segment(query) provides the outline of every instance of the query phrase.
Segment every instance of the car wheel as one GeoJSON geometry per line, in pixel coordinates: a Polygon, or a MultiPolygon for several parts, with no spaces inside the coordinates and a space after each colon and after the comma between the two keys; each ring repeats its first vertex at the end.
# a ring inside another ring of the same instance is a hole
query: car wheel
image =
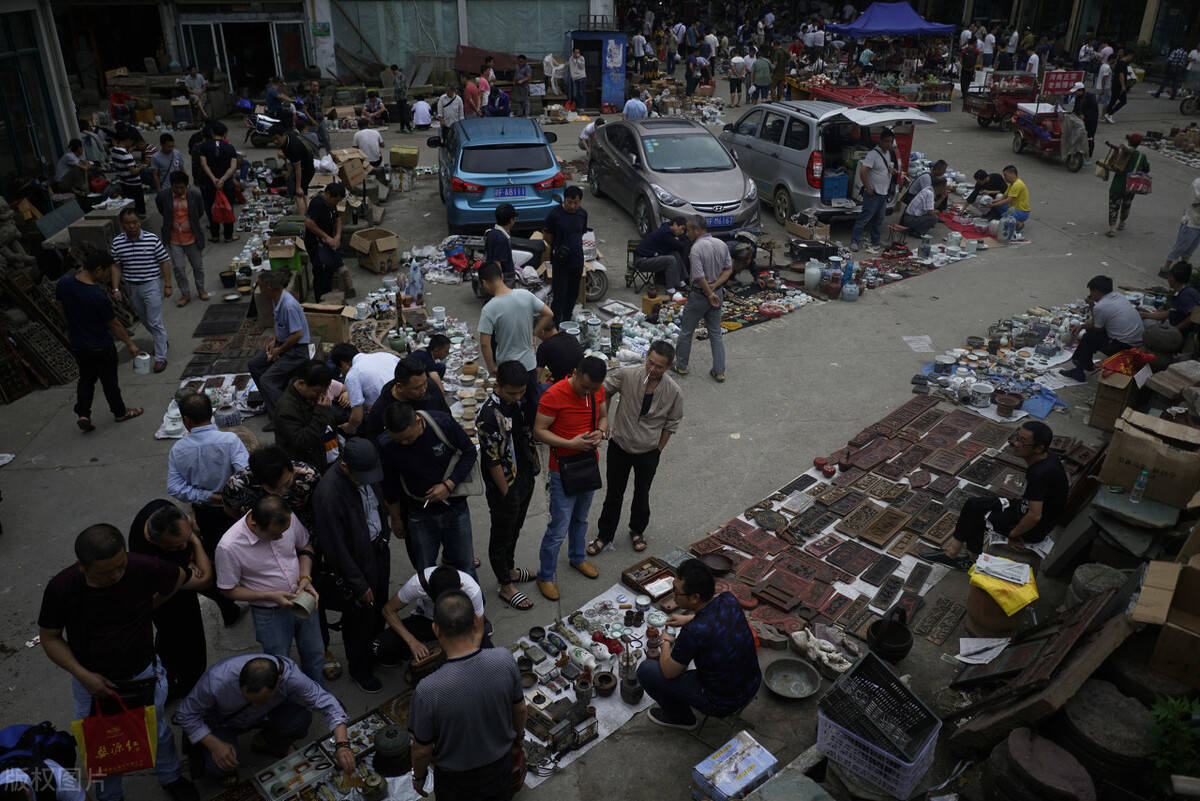
{"type": "Polygon", "coordinates": [[[981,127],[986,128],[990,125],[991,119],[981,116],[977,116],[977,124],[981,127]]]}
{"type": "Polygon", "coordinates": [[[1024,139],[1019,132],[1018,133],[1014,133],[1012,143],[1012,149],[1014,153],[1021,153],[1025,148],[1025,143],[1024,139]]]}
{"type": "Polygon", "coordinates": [[[252,133],[250,139],[252,145],[256,148],[268,148],[271,144],[271,140],[269,136],[265,134],[256,133],[252,133]]]}
{"type": "Polygon", "coordinates": [[[606,271],[597,270],[585,271],[585,297],[586,301],[593,303],[602,299],[607,293],[609,284],[606,271]]]}
{"type": "Polygon", "coordinates": [[[1066,166],[1070,172],[1079,172],[1083,165],[1084,159],[1082,153],[1071,153],[1066,160],[1066,166]]]}
{"type": "Polygon", "coordinates": [[[645,198],[639,198],[635,204],[634,215],[635,225],[640,236],[644,237],[653,231],[657,226],[654,219],[654,214],[651,210],[648,203],[645,198]]]}
{"type": "Polygon", "coordinates": [[[594,165],[589,164],[587,172],[587,180],[591,194],[595,197],[603,197],[603,193],[599,185],[597,173],[594,165]]]}
{"type": "Polygon", "coordinates": [[[999,122],[999,126],[1000,130],[1004,132],[1008,132],[1012,130],[1013,126],[1012,119],[1011,117],[1005,116],[999,122]]]}
{"type": "Polygon", "coordinates": [[[792,205],[789,190],[785,187],[780,187],[775,190],[773,197],[774,216],[777,222],[782,226],[790,219],[792,212],[792,205]]]}

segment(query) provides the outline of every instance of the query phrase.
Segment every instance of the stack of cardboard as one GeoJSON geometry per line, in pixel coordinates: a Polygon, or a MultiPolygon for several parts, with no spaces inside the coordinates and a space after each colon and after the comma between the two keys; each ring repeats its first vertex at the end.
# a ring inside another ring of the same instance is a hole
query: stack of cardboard
{"type": "Polygon", "coordinates": [[[1181,396],[1184,390],[1200,383],[1200,363],[1190,360],[1170,365],[1167,369],[1153,374],[1145,383],[1146,387],[1169,401],[1173,401],[1181,396]]]}
{"type": "MultiPolygon", "coordinates": [[[[1096,394],[1089,422],[1091,426],[1105,430],[1113,430],[1114,425],[1126,409],[1132,405],[1135,399],[1140,385],[1134,377],[1119,373],[1113,373],[1108,375],[1102,375],[1098,381],[1096,394]]],[[[1146,368],[1147,374],[1150,368],[1146,368]]]]}
{"type": "Polygon", "coordinates": [[[1134,621],[1162,626],[1149,663],[1153,670],[1194,687],[1200,687],[1200,524],[1193,530],[1174,562],[1156,561],[1150,562],[1137,603],[1132,612],[1134,621]]]}
{"type": "Polygon", "coordinates": [[[330,155],[338,169],[339,180],[350,191],[357,189],[365,179],[368,171],[368,163],[366,155],[359,149],[354,147],[331,151],[330,155]]]}
{"type": "Polygon", "coordinates": [[[350,342],[350,327],[355,318],[355,311],[353,307],[336,304],[312,303],[303,303],[302,305],[311,336],[318,339],[324,344],[336,344],[350,342]]]}
{"type": "Polygon", "coordinates": [[[302,269],[303,257],[306,253],[303,237],[297,236],[269,237],[265,242],[269,264],[272,270],[289,270],[297,273],[302,269]]]}
{"type": "Polygon", "coordinates": [[[1200,506],[1200,429],[1167,421],[1126,408],[1114,425],[1114,432],[1100,476],[1101,484],[1132,488],[1142,471],[1147,471],[1148,477],[1145,498],[1184,510],[1200,506]]]}
{"type": "Polygon", "coordinates": [[[350,241],[350,247],[359,254],[359,264],[369,270],[377,274],[396,271],[399,267],[399,239],[395,233],[382,228],[368,228],[354,233],[350,241]]]}

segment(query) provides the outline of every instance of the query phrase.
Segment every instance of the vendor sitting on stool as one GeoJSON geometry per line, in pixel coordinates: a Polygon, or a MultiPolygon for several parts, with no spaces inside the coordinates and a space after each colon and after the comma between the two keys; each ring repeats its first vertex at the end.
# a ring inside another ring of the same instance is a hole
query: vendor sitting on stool
{"type": "Polygon", "coordinates": [[[1049,426],[1039,421],[1023,423],[1010,440],[1014,453],[1027,461],[1026,486],[1023,497],[1016,501],[991,495],[968,499],[961,510],[952,539],[941,550],[918,553],[919,558],[966,570],[983,550],[989,525],[997,534],[1007,537],[1011,546],[1041,542],[1055,526],[1066,505],[1069,489],[1067,476],[1059,457],[1047,451],[1054,436],[1049,426]],[[971,558],[962,556],[964,546],[971,558]]]}
{"type": "Polygon", "coordinates": [[[757,692],[761,679],[753,634],[736,598],[728,590],[714,597],[715,581],[709,569],[697,559],[688,559],[680,565],[674,584],[674,597],[680,610],[668,618],[667,626],[682,626],[677,638],[664,634],[659,658],[643,660],[637,671],[637,679],[657,704],[648,711],[649,720],[659,725],[690,730],[698,726],[693,709],[707,715],[725,716],[743,707],[757,692]],[[694,661],[696,669],[688,670],[687,665],[694,661]]]}
{"type": "Polygon", "coordinates": [[[684,217],[676,217],[664,221],[660,227],[646,235],[638,245],[634,253],[634,267],[639,271],[655,273],[656,277],[661,275],[663,281],[670,290],[687,288],[686,277],[688,273],[686,259],[690,243],[685,234],[686,223],[684,217]]]}
{"type": "Polygon", "coordinates": [[[910,233],[919,236],[927,234],[932,230],[939,220],[938,206],[943,203],[948,194],[949,189],[946,179],[940,176],[931,178],[931,185],[919,191],[910,202],[901,217],[900,224],[908,229],[910,233]]]}

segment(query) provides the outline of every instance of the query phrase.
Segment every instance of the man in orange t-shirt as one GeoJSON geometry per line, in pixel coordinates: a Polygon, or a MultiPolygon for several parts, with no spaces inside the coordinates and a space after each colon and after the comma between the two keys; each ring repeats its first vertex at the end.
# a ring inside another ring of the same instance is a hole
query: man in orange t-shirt
{"type": "Polygon", "coordinates": [[[603,384],[607,369],[604,360],[589,355],[582,360],[573,375],[554,384],[541,396],[533,429],[535,438],[547,444],[550,450],[549,475],[550,519],[540,549],[540,564],[537,579],[539,589],[549,600],[558,600],[559,594],[555,581],[559,549],[564,538],[568,538],[569,560],[572,567],[589,578],[597,578],[598,570],[586,560],[587,517],[595,490],[588,490],[569,495],[564,491],[558,459],[589,451],[598,460],[596,449],[608,437],[609,427],[603,384]]]}
{"type": "Polygon", "coordinates": [[[160,237],[170,253],[176,281],[181,293],[176,306],[184,306],[191,301],[191,292],[187,275],[187,268],[190,263],[200,301],[207,301],[210,295],[206,292],[202,250],[205,243],[203,234],[204,198],[199,188],[189,185],[189,179],[186,173],[180,170],[169,174],[170,184],[159,191],[156,197],[156,203],[163,222],[160,237]]]}

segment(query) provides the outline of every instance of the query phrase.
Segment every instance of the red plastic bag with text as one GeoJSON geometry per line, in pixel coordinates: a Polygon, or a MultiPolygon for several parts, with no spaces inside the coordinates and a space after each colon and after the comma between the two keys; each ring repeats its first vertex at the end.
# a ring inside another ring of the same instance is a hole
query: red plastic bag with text
{"type": "Polygon", "coordinates": [[[217,191],[213,205],[211,220],[214,224],[221,223],[231,223],[235,222],[234,212],[230,203],[224,191],[217,191]]]}
{"type": "Polygon", "coordinates": [[[113,776],[153,768],[155,764],[157,741],[156,711],[155,706],[128,708],[118,694],[112,693],[123,710],[115,715],[100,714],[99,701],[95,701],[95,714],[72,722],[72,729],[84,763],[82,767],[90,776],[113,776]]]}

